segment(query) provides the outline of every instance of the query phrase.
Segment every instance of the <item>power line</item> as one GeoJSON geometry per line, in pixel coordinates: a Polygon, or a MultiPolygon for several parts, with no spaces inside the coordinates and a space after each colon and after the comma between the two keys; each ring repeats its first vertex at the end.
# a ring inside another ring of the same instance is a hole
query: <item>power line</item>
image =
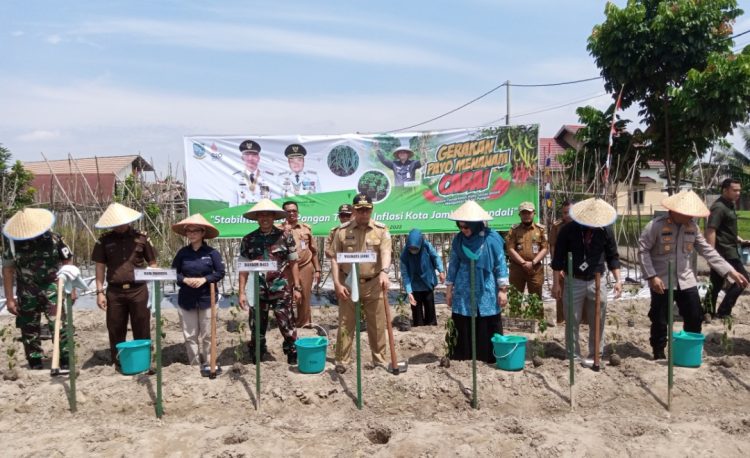
{"type": "Polygon", "coordinates": [[[742,36],[748,33],[750,33],[750,29],[749,29],[745,31],[734,35],[730,37],[730,39],[734,39],[738,37],[742,36]]]}
{"type": "MultiPolygon", "coordinates": [[[[557,105],[547,107],[531,112],[524,113],[519,115],[511,116],[511,119],[549,111],[551,111],[585,101],[590,100],[601,97],[609,94],[605,92],[601,92],[584,98],[577,99],[572,101],[557,105]]],[[[493,125],[504,120],[505,116],[494,120],[483,124],[479,127],[493,125]]]]}
{"type": "Polygon", "coordinates": [[[601,77],[595,77],[584,79],[554,83],[536,84],[511,84],[507,81],[500,84],[479,96],[451,110],[422,122],[405,127],[388,131],[393,133],[412,129],[424,125],[452,114],[476,102],[493,93],[499,89],[508,85],[518,87],[548,87],[566,85],[582,83],[601,79],[601,77]]]}
{"type": "Polygon", "coordinates": [[[590,78],[571,81],[561,82],[556,83],[534,84],[515,84],[511,83],[510,86],[513,87],[549,87],[567,85],[598,80],[603,78],[600,76],[598,77],[594,77],[590,78]]]}

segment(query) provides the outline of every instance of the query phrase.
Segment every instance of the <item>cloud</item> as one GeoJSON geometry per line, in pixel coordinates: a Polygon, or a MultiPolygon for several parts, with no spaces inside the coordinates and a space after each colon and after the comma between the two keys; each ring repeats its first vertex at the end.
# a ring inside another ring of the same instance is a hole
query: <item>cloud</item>
{"type": "Polygon", "coordinates": [[[105,20],[84,24],[74,30],[72,34],[81,36],[122,35],[144,43],[231,52],[250,53],[291,54],[365,63],[453,68],[472,72],[472,64],[430,50],[417,47],[358,39],[301,31],[296,28],[286,28],[255,25],[249,26],[240,26],[228,23],[184,21],[165,21],[138,19],[124,20],[105,20]]]}
{"type": "Polygon", "coordinates": [[[59,44],[62,40],[62,39],[59,35],[55,34],[51,35],[49,35],[46,39],[47,43],[54,45],[55,45],[59,44]]]}
{"type": "Polygon", "coordinates": [[[9,34],[14,37],[19,37],[24,35],[24,32],[20,30],[15,30],[17,31],[13,31],[9,34]]]}
{"type": "Polygon", "coordinates": [[[35,130],[30,132],[19,135],[17,139],[22,142],[29,142],[46,141],[59,138],[61,137],[60,131],[56,130],[52,131],[50,130],[35,130]]]}

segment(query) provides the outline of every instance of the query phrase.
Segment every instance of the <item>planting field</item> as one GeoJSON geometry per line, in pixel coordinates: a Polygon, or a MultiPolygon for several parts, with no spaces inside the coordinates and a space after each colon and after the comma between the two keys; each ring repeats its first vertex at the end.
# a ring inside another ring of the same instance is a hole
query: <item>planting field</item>
{"type": "MultiPolygon", "coordinates": [[[[750,302],[745,294],[737,305],[733,329],[728,335],[734,348],[722,343],[723,324],[717,321],[705,326],[706,342],[703,364],[698,369],[676,368],[672,413],[667,412],[667,369],[664,362],[651,362],[646,299],[629,299],[611,302],[607,337],[623,360],[619,367],[607,366],[599,373],[576,366],[577,410],[570,412],[567,362],[564,358],[564,326],[549,328],[536,345],[529,336],[526,367],[520,372],[505,372],[485,363],[478,364],[479,410],[470,408],[471,363],[453,361],[449,368],[441,367],[444,325],[449,314],[445,305],[438,306],[440,327],[418,327],[404,333],[394,329],[399,358],[409,360],[408,372],[396,376],[366,363],[363,373],[363,410],[356,409],[356,374],[353,367],[341,376],[334,371],[332,361],[336,322],[336,307],[313,310],[314,320],[331,328],[332,340],[324,372],[308,376],[287,365],[277,329],[268,330],[273,361],[263,362],[260,409],[256,409],[255,366],[237,358],[238,333],[229,331],[230,311],[221,309],[219,350],[224,373],[215,380],[200,377],[198,369],[187,364],[176,310],[165,310],[164,373],[164,416],[160,421],[154,414],[156,375],[122,376],[108,365],[108,348],[103,311],[81,309],[75,317],[79,360],[78,413],[69,413],[67,399],[68,377],[50,379],[48,370],[30,372],[20,356],[17,380],[0,380],[0,439],[3,456],[344,456],[423,456],[745,456],[750,447],[750,302]],[[534,368],[531,352],[543,348],[543,365],[534,368]]],[[[7,342],[3,343],[0,366],[8,376],[7,342]]],[[[0,317],[1,326],[13,325],[10,315],[0,317]]],[[[369,364],[367,340],[363,334],[363,355],[369,364]]],[[[547,315],[552,317],[554,304],[547,302],[547,315]]],[[[588,328],[582,326],[583,349],[588,328]]],[[[313,335],[311,330],[300,330],[301,335],[313,335]]]]}

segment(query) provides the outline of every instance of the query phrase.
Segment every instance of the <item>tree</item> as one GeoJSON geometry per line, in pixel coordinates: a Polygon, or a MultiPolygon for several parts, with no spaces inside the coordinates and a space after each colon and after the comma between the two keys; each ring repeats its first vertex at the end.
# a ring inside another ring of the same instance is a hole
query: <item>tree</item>
{"type": "Polygon", "coordinates": [[[695,160],[701,157],[716,140],[724,137],[740,123],[747,122],[750,103],[750,46],[739,54],[733,54],[732,23],[742,12],[733,0],[630,0],[623,9],[609,2],[605,8],[606,21],[596,26],[588,40],[588,49],[600,70],[608,91],[615,93],[623,89],[622,104],[624,109],[637,102],[645,124],[644,153],[647,159],[664,161],[670,193],[677,189],[684,173],[695,160]]]}
{"type": "MultiPolygon", "coordinates": [[[[565,166],[566,179],[571,183],[578,182],[588,185],[590,189],[582,189],[583,193],[598,192],[598,186],[601,182],[601,173],[608,154],[614,104],[604,112],[590,106],[579,107],[576,112],[583,127],[576,132],[576,138],[581,142],[581,146],[578,150],[568,149],[559,160],[561,164],[565,166]]],[[[613,139],[609,181],[615,183],[625,181],[628,177],[632,164],[646,162],[636,152],[634,145],[641,136],[641,132],[630,133],[626,129],[630,121],[623,119],[617,119],[614,126],[617,133],[613,139]]]]}
{"type": "Polygon", "coordinates": [[[33,174],[24,168],[21,162],[17,161],[11,165],[11,154],[9,150],[0,144],[0,220],[3,224],[13,213],[26,206],[31,205],[34,201],[34,195],[36,191],[30,184],[33,179],[33,174]]]}

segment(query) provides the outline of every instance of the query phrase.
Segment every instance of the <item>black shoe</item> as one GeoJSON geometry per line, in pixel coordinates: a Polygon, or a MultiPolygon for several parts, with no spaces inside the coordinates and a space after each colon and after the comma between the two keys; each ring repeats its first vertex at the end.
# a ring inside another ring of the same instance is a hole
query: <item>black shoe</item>
{"type": "MultiPolygon", "coordinates": [[[[270,355],[267,349],[262,349],[260,353],[260,356],[261,362],[270,360],[270,355]]],[[[255,353],[255,349],[253,348],[249,348],[249,359],[251,364],[256,364],[255,353]]]]}
{"type": "Polygon", "coordinates": [[[60,364],[60,370],[63,371],[69,371],[69,361],[67,357],[63,359],[61,359],[60,364]]]}
{"type": "Polygon", "coordinates": [[[29,369],[34,370],[42,370],[43,368],[43,363],[41,358],[33,358],[28,360],[29,368],[29,369]]]}
{"type": "Polygon", "coordinates": [[[296,351],[295,353],[289,353],[287,356],[287,360],[288,364],[292,365],[296,365],[298,361],[297,355],[296,351]]]}
{"type": "Polygon", "coordinates": [[[663,349],[659,350],[656,350],[656,348],[653,352],[653,357],[654,361],[659,360],[663,360],[667,358],[663,349]]]}

